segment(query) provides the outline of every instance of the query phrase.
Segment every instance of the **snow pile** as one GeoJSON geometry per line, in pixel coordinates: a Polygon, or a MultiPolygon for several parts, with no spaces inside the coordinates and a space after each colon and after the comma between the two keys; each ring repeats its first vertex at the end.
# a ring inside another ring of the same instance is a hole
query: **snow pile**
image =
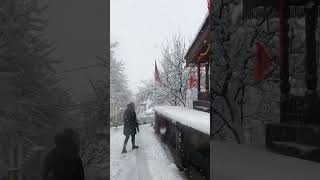
{"type": "Polygon", "coordinates": [[[152,108],[148,109],[144,112],[147,114],[151,114],[154,113],[154,109],[152,108]]]}
{"type": "Polygon", "coordinates": [[[254,147],[246,145],[242,145],[216,142],[210,142],[212,156],[210,156],[211,179],[218,180],[305,180],[319,180],[320,164],[313,162],[282,155],[273,153],[261,148],[254,147]]]}
{"type": "Polygon", "coordinates": [[[157,106],[156,108],[155,106],[155,111],[159,114],[166,117],[171,120],[175,122],[179,122],[184,125],[191,127],[204,133],[210,135],[210,114],[205,112],[199,111],[192,109],[184,107],[176,106],[157,106]]]}

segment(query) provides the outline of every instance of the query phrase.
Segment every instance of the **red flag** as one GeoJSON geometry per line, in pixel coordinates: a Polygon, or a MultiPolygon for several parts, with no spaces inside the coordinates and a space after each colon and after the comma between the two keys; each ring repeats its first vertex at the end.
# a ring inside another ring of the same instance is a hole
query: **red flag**
{"type": "Polygon", "coordinates": [[[155,63],[155,81],[157,81],[161,83],[160,75],[156,64],[156,60],[155,63]]]}
{"type": "Polygon", "coordinates": [[[266,48],[262,43],[258,42],[256,44],[257,52],[256,59],[255,74],[255,78],[256,80],[260,80],[264,79],[265,75],[265,72],[271,67],[272,63],[271,58],[268,53],[266,48]]]}
{"type": "Polygon", "coordinates": [[[190,90],[193,86],[194,88],[194,84],[195,85],[197,80],[190,74],[189,77],[189,79],[188,84],[190,90]]]}
{"type": "Polygon", "coordinates": [[[208,10],[210,13],[211,4],[211,0],[207,0],[208,6],[208,10]]]}

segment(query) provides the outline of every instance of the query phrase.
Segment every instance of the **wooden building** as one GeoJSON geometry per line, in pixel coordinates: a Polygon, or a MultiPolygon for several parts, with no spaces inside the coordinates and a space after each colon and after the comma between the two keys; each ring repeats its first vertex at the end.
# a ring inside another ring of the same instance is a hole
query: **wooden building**
{"type": "Polygon", "coordinates": [[[206,16],[203,22],[197,35],[188,50],[185,57],[187,66],[188,67],[197,69],[197,85],[196,83],[198,93],[197,94],[197,100],[193,102],[193,108],[202,111],[209,112],[210,110],[209,89],[210,83],[209,76],[210,78],[209,71],[209,53],[210,49],[209,38],[209,30],[210,32],[209,23],[209,16],[206,16]]]}
{"type": "Polygon", "coordinates": [[[316,0],[281,0],[283,1],[270,0],[266,1],[262,0],[243,0],[243,6],[244,18],[254,19],[275,17],[279,17],[280,61],[280,90],[281,94],[280,117],[280,123],[268,124],[266,128],[266,146],[271,149],[278,152],[289,155],[320,162],[320,145],[319,141],[320,135],[320,129],[318,116],[319,104],[319,100],[317,92],[317,83],[318,75],[317,71],[316,40],[316,31],[319,14],[319,2],[316,0]],[[289,55],[289,39],[288,35],[289,29],[288,19],[294,17],[304,17],[306,21],[305,28],[306,39],[305,40],[305,57],[304,61],[305,83],[305,95],[297,97],[290,94],[289,69],[290,62],[289,55]]]}

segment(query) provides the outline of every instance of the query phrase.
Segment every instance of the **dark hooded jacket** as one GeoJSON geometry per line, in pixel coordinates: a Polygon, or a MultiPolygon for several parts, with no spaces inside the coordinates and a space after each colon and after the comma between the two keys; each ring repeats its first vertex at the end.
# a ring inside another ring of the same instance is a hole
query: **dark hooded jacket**
{"type": "Polygon", "coordinates": [[[50,151],[45,160],[44,165],[43,180],[84,180],[84,171],[83,167],[82,162],[77,152],[77,148],[75,144],[71,138],[67,137],[64,135],[59,135],[57,136],[56,137],[56,147],[50,151]]]}
{"type": "Polygon", "coordinates": [[[136,115],[133,102],[132,104],[131,102],[129,105],[128,103],[126,110],[124,112],[123,117],[124,125],[124,129],[123,133],[126,137],[127,136],[131,135],[136,134],[136,130],[138,127],[137,118],[136,120],[136,115]]]}

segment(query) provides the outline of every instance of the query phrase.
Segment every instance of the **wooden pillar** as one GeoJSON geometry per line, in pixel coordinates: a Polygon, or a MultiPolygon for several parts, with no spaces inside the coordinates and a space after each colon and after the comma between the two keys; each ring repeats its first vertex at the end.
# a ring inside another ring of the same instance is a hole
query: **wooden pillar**
{"type": "Polygon", "coordinates": [[[206,76],[205,82],[205,86],[206,84],[205,89],[206,87],[206,92],[209,92],[209,72],[208,74],[209,68],[209,60],[206,64],[205,69],[205,74],[206,72],[205,76],[206,74],[205,78],[206,76]]]}
{"type": "Polygon", "coordinates": [[[8,176],[8,180],[14,180],[14,175],[15,175],[12,169],[15,167],[15,146],[11,144],[10,143],[9,152],[9,163],[8,176]]]}
{"type": "Polygon", "coordinates": [[[23,150],[22,141],[19,137],[17,143],[17,163],[16,165],[18,169],[17,174],[17,180],[23,180],[22,177],[23,179],[22,174],[23,176],[22,172],[22,168],[21,165],[23,162],[23,150]]]}
{"type": "Polygon", "coordinates": [[[201,85],[200,87],[201,83],[201,76],[200,69],[201,65],[200,67],[200,62],[198,62],[197,65],[197,75],[198,79],[197,77],[198,87],[198,94],[199,94],[201,90],[201,85]]]}
{"type": "Polygon", "coordinates": [[[289,81],[289,51],[288,53],[289,47],[289,43],[288,32],[289,26],[288,22],[289,12],[288,0],[283,0],[279,1],[279,12],[280,18],[279,16],[280,22],[279,26],[280,28],[280,89],[281,93],[280,100],[280,122],[282,123],[286,123],[290,120],[288,120],[289,104],[289,99],[290,85],[288,79],[289,81]]]}
{"type": "Polygon", "coordinates": [[[306,41],[305,58],[305,81],[306,85],[305,100],[305,122],[310,123],[317,123],[316,111],[317,111],[318,98],[316,90],[317,86],[317,74],[316,51],[316,35],[315,33],[317,21],[318,7],[318,0],[309,0],[305,5],[305,28],[306,38],[305,43],[306,41]]]}
{"type": "MultiPolygon", "coordinates": [[[[214,115],[212,109],[214,108],[213,105],[214,105],[213,101],[213,73],[214,75],[213,68],[213,46],[214,38],[216,38],[214,35],[214,30],[215,32],[214,26],[215,28],[214,21],[214,15],[213,10],[212,12],[215,3],[211,3],[211,6],[209,12],[209,27],[210,25],[209,40],[210,46],[209,57],[210,73],[210,93],[209,97],[210,105],[210,138],[211,136],[214,128],[213,123],[213,119],[214,115]]],[[[211,158],[209,157],[208,157],[209,159],[211,158]]],[[[213,2],[212,0],[211,2],[213,2]]]]}

